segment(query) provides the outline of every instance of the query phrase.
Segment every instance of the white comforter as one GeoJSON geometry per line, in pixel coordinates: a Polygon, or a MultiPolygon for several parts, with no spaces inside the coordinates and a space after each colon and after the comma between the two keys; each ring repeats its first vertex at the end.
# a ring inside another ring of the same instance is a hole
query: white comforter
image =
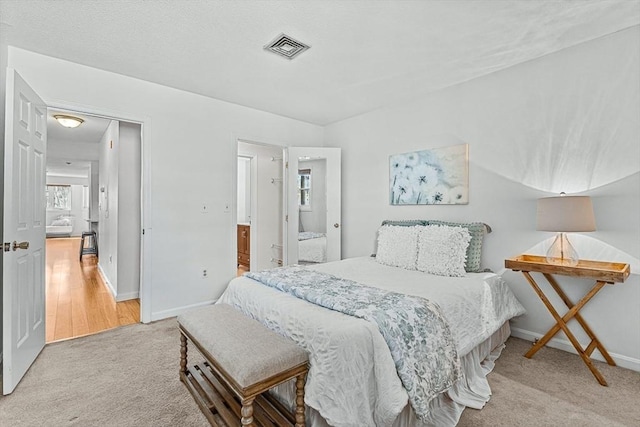
{"type": "MultiPolygon", "coordinates": [[[[305,389],[305,403],[315,409],[333,426],[390,426],[407,403],[408,397],[399,379],[388,348],[376,326],[366,321],[326,309],[277,291],[245,277],[232,280],[219,302],[230,304],[279,333],[290,338],[310,353],[310,369],[305,389]]],[[[443,277],[381,265],[372,258],[354,258],[308,267],[371,286],[424,297],[439,304],[450,325],[459,354],[463,356],[498,329],[506,320],[524,313],[523,308],[501,278],[493,273],[471,273],[461,278],[443,277]]]]}

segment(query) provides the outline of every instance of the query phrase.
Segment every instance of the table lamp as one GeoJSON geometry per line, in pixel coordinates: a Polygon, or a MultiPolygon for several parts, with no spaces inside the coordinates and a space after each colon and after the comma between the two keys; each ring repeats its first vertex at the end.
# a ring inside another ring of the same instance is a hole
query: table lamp
{"type": "Polygon", "coordinates": [[[564,192],[558,197],[551,197],[538,199],[537,208],[537,230],[559,232],[553,243],[547,252],[546,259],[548,263],[559,265],[573,266],[577,265],[579,258],[576,251],[569,241],[566,235],[567,232],[588,232],[596,230],[592,203],[589,196],[566,196],[564,192]]]}

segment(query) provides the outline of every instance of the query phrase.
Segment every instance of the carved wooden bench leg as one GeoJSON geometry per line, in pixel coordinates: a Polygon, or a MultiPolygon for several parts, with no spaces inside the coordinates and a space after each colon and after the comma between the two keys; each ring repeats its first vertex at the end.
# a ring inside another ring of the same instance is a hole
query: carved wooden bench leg
{"type": "Polygon", "coordinates": [[[181,333],[180,336],[180,373],[186,374],[188,369],[187,368],[187,340],[186,336],[181,333]]]}
{"type": "Polygon", "coordinates": [[[252,399],[243,400],[242,403],[241,416],[242,414],[241,424],[242,426],[255,427],[253,415],[253,406],[254,398],[250,398],[252,399]]]}
{"type": "Polygon", "coordinates": [[[296,377],[296,397],[295,422],[295,427],[305,427],[305,413],[304,392],[306,372],[296,377]]]}

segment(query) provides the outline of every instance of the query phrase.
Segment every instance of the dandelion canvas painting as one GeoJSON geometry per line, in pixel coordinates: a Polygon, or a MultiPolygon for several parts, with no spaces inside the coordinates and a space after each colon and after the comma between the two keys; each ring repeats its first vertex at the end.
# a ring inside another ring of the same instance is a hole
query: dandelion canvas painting
{"type": "Polygon", "coordinates": [[[452,146],[400,154],[390,156],[390,205],[396,205],[464,204],[468,204],[468,143],[452,146]]]}

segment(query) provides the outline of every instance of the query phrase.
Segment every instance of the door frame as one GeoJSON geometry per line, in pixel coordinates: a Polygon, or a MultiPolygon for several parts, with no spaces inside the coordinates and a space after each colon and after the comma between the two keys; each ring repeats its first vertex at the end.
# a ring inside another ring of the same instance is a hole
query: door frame
{"type": "Polygon", "coordinates": [[[152,321],[151,299],[152,293],[152,286],[151,249],[153,245],[153,231],[151,219],[151,179],[150,156],[151,146],[150,142],[151,128],[151,117],[92,106],[71,103],[66,101],[54,99],[46,99],[45,103],[48,108],[67,111],[119,121],[137,124],[141,125],[141,172],[141,215],[139,295],[140,303],[140,319],[142,323],[148,323],[152,321]]]}

